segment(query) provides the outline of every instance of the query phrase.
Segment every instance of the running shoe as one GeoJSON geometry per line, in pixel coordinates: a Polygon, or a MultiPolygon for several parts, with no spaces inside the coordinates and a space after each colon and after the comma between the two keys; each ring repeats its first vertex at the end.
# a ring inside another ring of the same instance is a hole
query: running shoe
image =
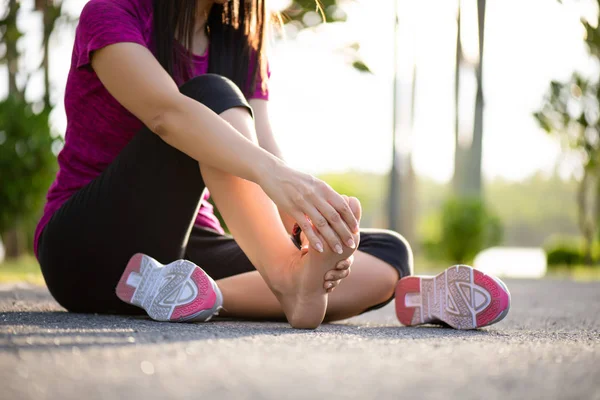
{"type": "Polygon", "coordinates": [[[479,328],[499,322],[508,314],[511,298],[507,287],[501,280],[466,265],[457,265],[447,269],[436,276],[412,276],[401,279],[398,284],[395,293],[396,314],[399,320],[403,325],[410,326],[432,323],[446,324],[456,329],[472,329],[479,328]]]}
{"type": "Polygon", "coordinates": [[[214,281],[200,268],[192,262],[185,260],[177,260],[167,265],[163,265],[148,255],[138,253],[131,258],[116,288],[116,294],[122,301],[144,309],[152,319],[159,321],[181,322],[186,321],[207,321],[217,314],[222,307],[223,300],[220,290],[214,281]]]}

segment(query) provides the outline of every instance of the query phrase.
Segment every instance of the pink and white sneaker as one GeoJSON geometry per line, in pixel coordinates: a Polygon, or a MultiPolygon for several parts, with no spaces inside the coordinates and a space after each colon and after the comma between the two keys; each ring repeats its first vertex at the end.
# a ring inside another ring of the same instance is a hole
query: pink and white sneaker
{"type": "Polygon", "coordinates": [[[163,265],[151,257],[144,254],[137,253],[131,258],[116,288],[116,294],[124,302],[143,308],[152,319],[159,321],[171,321],[175,322],[192,321],[207,321],[217,314],[222,307],[223,300],[220,290],[214,281],[200,268],[190,261],[184,260],[177,260],[167,265],[163,265]]]}
{"type": "Polygon", "coordinates": [[[434,277],[428,276],[421,276],[405,277],[399,281],[395,294],[396,313],[399,320],[403,325],[410,326],[429,323],[444,323],[456,329],[474,329],[490,325],[500,321],[508,314],[511,299],[510,294],[505,284],[499,279],[485,274],[466,265],[457,265],[447,269],[434,277]]]}

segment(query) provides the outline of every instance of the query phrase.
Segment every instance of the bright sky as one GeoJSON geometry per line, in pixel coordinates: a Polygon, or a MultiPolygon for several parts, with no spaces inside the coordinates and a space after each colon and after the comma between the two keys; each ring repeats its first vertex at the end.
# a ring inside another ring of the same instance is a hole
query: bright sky
{"type": "MultiPolygon", "coordinates": [[[[383,173],[389,170],[391,159],[393,42],[393,0],[359,0],[346,6],[349,17],[345,24],[330,24],[274,44],[270,58],[272,71],[271,86],[272,121],[279,142],[289,163],[311,173],[330,171],[359,170],[383,173]],[[351,67],[351,56],[343,47],[354,42],[360,43],[360,56],[373,71],[374,75],[359,73],[351,67]]],[[[540,170],[550,172],[561,155],[557,143],[537,127],[531,115],[538,107],[551,79],[566,79],[574,69],[589,73],[598,71],[587,59],[579,18],[584,13],[595,13],[580,3],[561,5],[555,0],[488,0],[484,66],[484,86],[486,101],[484,128],[484,174],[489,178],[498,176],[513,180],[522,179],[540,170]]],[[[400,16],[399,54],[400,80],[400,107],[399,142],[403,151],[412,147],[414,167],[418,173],[444,182],[451,178],[453,165],[453,103],[456,2],[446,0],[399,0],[400,16]],[[410,77],[414,61],[417,67],[415,126],[411,134],[406,117],[410,95],[410,77]]],[[[53,37],[50,73],[54,91],[52,96],[57,104],[53,117],[54,129],[63,133],[66,123],[62,103],[73,43],[73,29],[65,29],[53,37]]],[[[39,64],[40,15],[23,15],[19,25],[28,32],[23,47],[26,51],[25,65],[31,70],[39,64]]],[[[463,40],[467,59],[477,59],[477,30],[474,0],[463,0],[463,40]]],[[[472,125],[475,82],[471,72],[463,71],[462,131],[469,132],[472,125]]],[[[28,94],[29,98],[39,98],[41,91],[41,74],[33,75],[28,94]]],[[[85,0],[64,0],[70,13],[78,15],[85,0]]],[[[6,79],[0,76],[0,95],[6,92],[6,79]]],[[[23,7],[29,9],[32,0],[23,1],[23,7]]]]}

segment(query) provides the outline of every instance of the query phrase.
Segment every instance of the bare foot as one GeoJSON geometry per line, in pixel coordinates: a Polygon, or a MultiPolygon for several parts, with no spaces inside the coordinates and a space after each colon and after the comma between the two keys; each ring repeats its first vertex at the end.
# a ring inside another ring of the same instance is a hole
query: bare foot
{"type": "MultiPolygon", "coordinates": [[[[295,328],[316,329],[322,322],[326,313],[328,297],[325,280],[332,271],[347,269],[345,261],[351,257],[355,250],[345,246],[342,254],[338,254],[332,251],[326,246],[325,250],[321,253],[309,248],[295,254],[286,270],[282,270],[276,281],[272,280],[272,285],[275,294],[281,304],[289,323],[295,328]]],[[[360,220],[361,211],[359,200],[350,197],[349,203],[356,218],[360,220]]],[[[353,234],[353,240],[358,244],[360,239],[359,234],[353,234]]]]}

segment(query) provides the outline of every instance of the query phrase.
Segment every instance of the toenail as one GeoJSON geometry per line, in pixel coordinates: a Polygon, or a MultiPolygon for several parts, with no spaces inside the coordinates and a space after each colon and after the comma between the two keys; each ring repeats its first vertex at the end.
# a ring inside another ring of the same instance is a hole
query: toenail
{"type": "Polygon", "coordinates": [[[333,283],[330,282],[326,285],[327,289],[331,289],[333,287],[333,283]]]}

